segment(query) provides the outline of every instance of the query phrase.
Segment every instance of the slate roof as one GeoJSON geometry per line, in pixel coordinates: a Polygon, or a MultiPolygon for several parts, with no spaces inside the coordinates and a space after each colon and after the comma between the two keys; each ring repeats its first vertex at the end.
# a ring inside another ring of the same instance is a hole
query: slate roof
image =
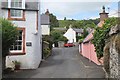
{"type": "MultiPolygon", "coordinates": [[[[34,11],[35,10],[39,10],[38,5],[39,7],[38,2],[25,2],[25,10],[29,10],[34,11]]],[[[2,9],[8,9],[8,2],[2,2],[2,9]]],[[[18,9],[16,8],[11,8],[14,9],[18,9]]],[[[20,8],[19,7],[19,9],[20,9],[20,8]]]]}
{"type": "Polygon", "coordinates": [[[53,28],[53,29],[62,31],[66,31],[68,29],[64,28],[53,28]]]}
{"type": "Polygon", "coordinates": [[[45,14],[42,14],[41,17],[41,25],[49,25],[50,23],[49,16],[45,14]]]}
{"type": "Polygon", "coordinates": [[[26,2],[25,7],[27,10],[38,10],[38,2],[26,2]]]}
{"type": "Polygon", "coordinates": [[[82,28],[80,29],[76,28],[72,28],[75,32],[79,33],[83,33],[83,29],[82,28]]]}
{"type": "Polygon", "coordinates": [[[94,28],[87,36],[83,41],[83,43],[88,42],[93,39],[94,28]]]}

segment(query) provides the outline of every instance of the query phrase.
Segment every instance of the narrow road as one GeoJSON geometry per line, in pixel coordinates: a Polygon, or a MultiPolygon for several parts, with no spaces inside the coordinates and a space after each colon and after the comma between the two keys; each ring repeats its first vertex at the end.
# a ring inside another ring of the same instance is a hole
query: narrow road
{"type": "Polygon", "coordinates": [[[46,60],[41,63],[40,68],[39,68],[36,70],[24,70],[20,72],[17,72],[14,74],[9,75],[8,77],[26,78],[104,78],[104,72],[101,66],[98,66],[92,62],[91,62],[85,58],[81,56],[78,52],[78,48],[76,47],[71,47],[69,48],[54,48],[53,51],[52,55],[46,60]]]}

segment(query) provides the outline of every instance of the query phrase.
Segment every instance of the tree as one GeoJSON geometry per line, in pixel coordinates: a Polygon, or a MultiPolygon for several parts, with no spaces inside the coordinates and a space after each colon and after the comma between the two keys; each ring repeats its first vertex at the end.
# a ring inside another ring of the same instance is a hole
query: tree
{"type": "Polygon", "coordinates": [[[59,39],[61,41],[65,41],[63,42],[67,43],[68,39],[62,35],[61,36],[59,39]]]}
{"type": "Polygon", "coordinates": [[[49,13],[50,19],[50,25],[51,29],[54,27],[59,27],[59,23],[56,17],[56,16],[51,13],[50,15],[49,13]]]}
{"type": "Polygon", "coordinates": [[[95,28],[98,22],[98,19],[92,20],[93,19],[85,20],[77,20],[71,19],[73,20],[59,20],[59,26],[61,27],[65,27],[65,25],[68,29],[70,24],[71,25],[72,25],[73,28],[82,28],[86,29],[87,27],[91,28],[95,28]]]}
{"type": "Polygon", "coordinates": [[[95,22],[89,22],[91,23],[86,23],[85,27],[83,28],[89,28],[87,27],[91,28],[95,28],[97,26],[93,23],[95,22]]]}
{"type": "Polygon", "coordinates": [[[66,42],[67,40],[67,38],[63,36],[63,32],[62,32],[58,30],[54,30],[51,32],[51,36],[53,39],[54,44],[55,43],[59,41],[63,41],[66,42]]]}
{"type": "Polygon", "coordinates": [[[84,28],[83,34],[83,38],[84,38],[88,35],[88,31],[85,29],[84,28]]]}
{"type": "Polygon", "coordinates": [[[3,69],[5,69],[5,59],[8,54],[9,54],[9,50],[10,46],[14,43],[18,34],[18,32],[16,26],[13,25],[15,24],[13,24],[9,21],[5,19],[0,19],[0,23],[1,27],[0,25],[0,31],[2,31],[2,57],[3,61],[2,59],[3,65],[3,69]]]}
{"type": "Polygon", "coordinates": [[[65,16],[64,19],[65,20],[67,20],[65,16]]]}

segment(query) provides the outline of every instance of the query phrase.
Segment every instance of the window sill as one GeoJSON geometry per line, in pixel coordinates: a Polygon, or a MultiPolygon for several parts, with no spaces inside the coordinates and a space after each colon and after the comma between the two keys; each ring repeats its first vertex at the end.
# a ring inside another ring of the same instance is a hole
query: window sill
{"type": "Polygon", "coordinates": [[[23,52],[15,52],[13,53],[11,52],[10,51],[9,56],[17,55],[15,56],[20,55],[25,55],[27,53],[23,52]]]}
{"type": "Polygon", "coordinates": [[[19,21],[25,21],[25,18],[8,18],[8,20],[12,20],[19,21]]]}
{"type": "Polygon", "coordinates": [[[9,15],[11,15],[10,12],[10,8],[8,11],[8,20],[12,20],[19,21],[25,21],[26,20],[25,17],[25,11],[23,11],[22,16],[21,18],[14,18],[9,15]]]}

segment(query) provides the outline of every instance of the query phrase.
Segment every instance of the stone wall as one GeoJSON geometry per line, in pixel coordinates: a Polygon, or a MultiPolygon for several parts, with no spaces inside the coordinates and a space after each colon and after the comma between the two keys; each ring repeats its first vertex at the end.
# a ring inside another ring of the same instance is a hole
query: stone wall
{"type": "MultiPolygon", "coordinates": [[[[119,71],[120,67],[119,69],[120,65],[119,63],[120,53],[118,51],[116,46],[118,45],[120,45],[120,43],[118,44],[115,43],[119,40],[118,39],[120,40],[120,32],[118,35],[117,33],[114,37],[113,41],[112,42],[114,43],[111,43],[110,48],[109,52],[110,50],[110,67],[109,65],[110,73],[110,78],[119,78],[120,80],[120,75],[119,73],[120,69],[119,71]]],[[[120,46],[119,46],[119,47],[120,47],[120,46]]]]}
{"type": "Polygon", "coordinates": [[[112,27],[109,33],[109,37],[110,36],[106,43],[106,46],[104,48],[104,67],[107,73],[107,76],[110,78],[118,78],[116,79],[120,80],[120,26],[117,25],[117,26],[112,27]]]}

